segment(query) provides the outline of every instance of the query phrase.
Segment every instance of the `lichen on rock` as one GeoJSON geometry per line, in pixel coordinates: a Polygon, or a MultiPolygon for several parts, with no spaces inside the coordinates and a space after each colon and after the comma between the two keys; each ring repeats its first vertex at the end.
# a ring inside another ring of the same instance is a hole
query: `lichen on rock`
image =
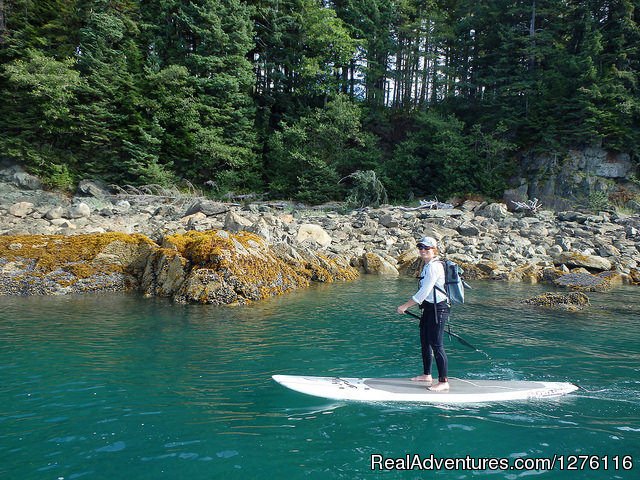
{"type": "Polygon", "coordinates": [[[552,282],[557,286],[583,291],[604,291],[611,288],[611,277],[607,275],[594,275],[589,273],[579,272],[573,272],[558,277],[552,282]]]}
{"type": "Polygon", "coordinates": [[[49,235],[0,236],[0,294],[8,295],[55,294],[76,293],[90,291],[117,291],[136,287],[137,281],[131,266],[141,265],[154,246],[153,242],[144,235],[116,233],[106,233],[72,236],[49,235]]]}
{"type": "Polygon", "coordinates": [[[285,255],[281,249],[274,249],[262,238],[255,234],[243,231],[234,234],[219,230],[201,232],[195,231],[167,236],[160,247],[143,234],[107,233],[71,236],[46,236],[38,235],[16,236],[0,236],[0,295],[60,294],[99,291],[141,290],[144,294],[172,297],[177,301],[219,304],[246,303],[307,286],[313,281],[328,282],[354,279],[359,273],[338,257],[334,259],[305,250],[296,251],[292,247],[285,255]]]}
{"type": "Polygon", "coordinates": [[[581,292],[572,292],[567,294],[559,293],[547,292],[522,301],[522,303],[532,305],[569,311],[580,311],[591,304],[587,295],[581,292]]]}
{"type": "Polygon", "coordinates": [[[143,282],[146,293],[158,293],[171,296],[177,301],[217,304],[241,304],[277,295],[299,288],[308,286],[312,281],[326,282],[354,279],[358,274],[356,270],[336,260],[304,250],[273,248],[260,236],[243,230],[233,234],[225,231],[214,230],[202,232],[194,231],[165,237],[163,249],[156,254],[153,262],[157,269],[155,273],[145,272],[145,276],[156,280],[143,282]],[[183,282],[169,274],[170,265],[177,265],[174,258],[177,254],[182,260],[179,267],[174,267],[178,277],[183,277],[183,282]]]}
{"type": "Polygon", "coordinates": [[[563,252],[557,255],[554,259],[554,263],[557,265],[566,265],[570,267],[582,267],[593,270],[602,271],[612,270],[612,263],[608,259],[595,255],[587,255],[577,252],[570,251],[572,252],[563,252]]]}

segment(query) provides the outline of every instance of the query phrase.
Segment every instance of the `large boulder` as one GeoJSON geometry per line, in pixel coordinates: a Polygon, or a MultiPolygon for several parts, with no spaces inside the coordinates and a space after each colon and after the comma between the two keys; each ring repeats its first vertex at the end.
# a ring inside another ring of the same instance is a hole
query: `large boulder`
{"type": "Polygon", "coordinates": [[[562,252],[553,259],[555,265],[566,265],[569,267],[584,267],[584,268],[602,271],[606,271],[611,270],[612,264],[608,259],[594,255],[588,255],[573,251],[566,252],[562,252]]]}
{"type": "Polygon", "coordinates": [[[307,242],[314,243],[322,247],[327,247],[331,244],[332,240],[330,236],[320,225],[312,224],[303,224],[299,227],[296,239],[297,243],[303,243],[307,242]]]}
{"type": "Polygon", "coordinates": [[[103,181],[96,180],[82,179],[78,184],[77,188],[77,192],[79,195],[100,198],[102,198],[110,194],[108,186],[103,181]]]}
{"type": "Polygon", "coordinates": [[[587,272],[573,272],[558,277],[552,282],[558,286],[568,288],[575,290],[594,291],[601,291],[609,289],[611,286],[611,277],[605,275],[601,276],[597,275],[593,275],[587,272]]]}
{"type": "Polygon", "coordinates": [[[91,217],[91,209],[85,202],[81,202],[69,208],[68,215],[70,219],[87,218],[91,217]]]}
{"type": "Polygon", "coordinates": [[[365,273],[372,274],[390,276],[398,276],[399,274],[398,269],[386,259],[376,253],[368,252],[363,255],[363,261],[362,263],[365,273]]]}
{"type": "Polygon", "coordinates": [[[590,305],[589,297],[585,294],[580,292],[572,292],[567,294],[547,292],[542,294],[522,301],[522,303],[537,306],[568,311],[578,311],[582,310],[590,305]]]}
{"type": "Polygon", "coordinates": [[[184,234],[172,235],[165,238],[161,250],[155,254],[151,263],[145,270],[143,285],[145,293],[170,296],[178,302],[193,302],[215,304],[243,304],[303,287],[308,286],[311,281],[329,282],[339,280],[349,280],[358,276],[357,271],[337,259],[331,259],[303,250],[296,250],[289,246],[283,246],[283,252],[273,248],[260,236],[244,231],[234,234],[224,231],[209,231],[203,232],[191,231],[184,234]]]}
{"type": "Polygon", "coordinates": [[[45,214],[45,219],[50,220],[61,219],[65,213],[63,208],[59,206],[55,206],[47,210],[45,214]]]}
{"type": "Polygon", "coordinates": [[[229,212],[230,208],[226,205],[222,203],[208,200],[197,200],[189,206],[187,210],[183,216],[188,216],[200,212],[208,216],[215,216],[224,214],[229,212]]]}
{"type": "Polygon", "coordinates": [[[482,216],[496,220],[501,220],[507,217],[509,214],[506,204],[500,203],[492,203],[483,208],[479,213],[482,216]]]}
{"type": "Polygon", "coordinates": [[[24,218],[34,211],[34,204],[30,202],[19,202],[14,204],[9,207],[9,213],[15,217],[24,218]]]}
{"type": "Polygon", "coordinates": [[[248,230],[253,225],[252,221],[244,217],[233,211],[227,212],[224,222],[224,229],[230,232],[235,233],[248,230]]]}

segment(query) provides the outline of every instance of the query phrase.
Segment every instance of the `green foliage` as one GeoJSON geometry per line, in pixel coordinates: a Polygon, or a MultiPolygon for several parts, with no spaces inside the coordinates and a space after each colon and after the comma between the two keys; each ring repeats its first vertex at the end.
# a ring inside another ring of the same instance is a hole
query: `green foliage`
{"type": "Polygon", "coordinates": [[[43,183],[49,187],[58,190],[70,192],[75,188],[76,182],[75,176],[71,173],[66,165],[60,165],[52,164],[45,167],[45,169],[40,171],[43,176],[43,183]]]}
{"type": "Polygon", "coordinates": [[[367,206],[376,207],[388,202],[388,198],[386,190],[384,186],[378,177],[375,171],[371,170],[363,171],[358,170],[349,175],[341,180],[341,182],[348,180],[352,184],[345,202],[350,206],[355,207],[363,207],[367,206]]]}
{"type": "Polygon", "coordinates": [[[338,182],[343,177],[355,171],[379,163],[372,135],[362,132],[359,108],[343,96],[338,96],[323,108],[315,109],[292,124],[283,124],[282,129],[274,133],[269,144],[270,150],[267,164],[270,172],[269,185],[272,195],[288,197],[312,203],[321,203],[331,199],[342,198],[344,188],[338,182]]]}
{"type": "Polygon", "coordinates": [[[237,0],[175,1],[151,4],[146,12],[145,37],[154,48],[147,60],[147,99],[154,119],[161,131],[158,163],[172,169],[175,173],[200,183],[213,180],[222,189],[243,189],[260,188],[258,169],[255,153],[255,135],[253,129],[253,108],[250,92],[253,82],[251,64],[245,59],[252,44],[252,31],[247,8],[237,0]]]}
{"type": "Polygon", "coordinates": [[[606,210],[610,207],[609,197],[607,193],[602,191],[593,191],[588,195],[587,202],[587,207],[591,210],[595,212],[606,210]]]}
{"type": "Polygon", "coordinates": [[[79,74],[74,69],[75,62],[71,58],[59,61],[36,50],[27,50],[23,59],[17,59],[5,65],[2,72],[5,88],[0,91],[0,126],[4,134],[0,136],[0,148],[6,156],[40,174],[47,175],[47,166],[51,164],[73,166],[75,162],[74,154],[68,151],[68,145],[73,141],[72,137],[75,132],[75,121],[73,111],[77,89],[83,84],[79,74]]]}
{"type": "Polygon", "coordinates": [[[221,194],[227,191],[261,191],[314,203],[346,197],[349,184],[360,191],[350,193],[356,202],[383,186],[392,198],[475,193],[498,198],[515,169],[515,151],[561,151],[593,144],[640,159],[640,32],[637,1],[595,2],[514,1],[354,0],[47,0],[0,0],[0,151],[2,156],[44,176],[53,185],[65,186],[78,177],[97,176],[111,182],[173,184],[184,178],[198,185],[213,181],[221,194]],[[373,171],[381,185],[369,180],[373,171]]]}
{"type": "Polygon", "coordinates": [[[393,161],[386,164],[385,176],[395,198],[408,198],[414,193],[420,196],[438,196],[444,198],[454,195],[473,193],[499,198],[506,187],[506,181],[513,168],[513,161],[509,154],[515,147],[505,139],[506,129],[501,123],[493,132],[483,133],[481,126],[476,123],[467,133],[464,123],[452,116],[444,116],[431,112],[423,112],[416,116],[412,131],[396,150],[393,161]]]}
{"type": "Polygon", "coordinates": [[[357,41],[350,35],[345,23],[336,16],[335,11],[319,0],[250,0],[256,32],[256,40],[252,53],[254,58],[256,99],[258,110],[257,124],[266,144],[273,130],[278,128],[281,121],[295,122],[299,116],[306,114],[308,109],[321,107],[332,95],[343,90],[343,80],[338,73],[338,69],[352,61],[356,52],[357,41]]]}
{"type": "Polygon", "coordinates": [[[437,195],[445,197],[457,193],[466,191],[469,185],[467,175],[471,167],[472,156],[464,136],[464,124],[452,116],[445,117],[431,112],[422,112],[416,115],[411,133],[398,146],[392,161],[385,164],[385,176],[392,196],[396,198],[408,198],[412,192],[420,196],[437,195]]]}
{"type": "Polygon", "coordinates": [[[492,132],[483,132],[481,125],[477,124],[473,125],[468,136],[474,159],[472,168],[468,175],[470,184],[465,193],[478,193],[493,198],[500,198],[507,187],[507,181],[514,172],[516,165],[512,153],[517,147],[507,139],[508,131],[504,123],[500,122],[492,132]]]}

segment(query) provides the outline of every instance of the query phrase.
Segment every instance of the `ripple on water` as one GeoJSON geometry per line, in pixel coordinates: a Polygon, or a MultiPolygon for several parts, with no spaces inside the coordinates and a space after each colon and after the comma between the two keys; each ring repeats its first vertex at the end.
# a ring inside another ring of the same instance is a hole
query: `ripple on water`
{"type": "MultiPolygon", "coordinates": [[[[369,478],[371,453],[399,456],[409,453],[447,457],[532,457],[585,452],[619,454],[640,451],[640,317],[634,309],[620,308],[612,315],[557,315],[521,307],[517,302],[542,286],[478,284],[466,305],[454,309],[453,328],[492,357],[488,359],[454,342],[447,342],[451,375],[459,378],[570,381],[587,389],[558,399],[516,403],[458,406],[384,403],[370,404],[325,400],[290,392],[270,380],[275,373],[360,376],[408,376],[420,368],[417,324],[392,312],[415,287],[415,281],[366,279],[357,282],[324,287],[242,307],[181,306],[158,300],[126,297],[59,299],[0,299],[0,367],[3,378],[0,418],[0,466],[22,480],[46,478],[118,478],[123,473],[140,480],[160,478],[237,478],[237,469],[246,478],[369,478]]],[[[607,293],[609,299],[640,305],[638,289],[607,293]]],[[[495,472],[458,472],[456,478],[496,477],[495,472]]],[[[396,472],[387,472],[390,479],[424,477],[396,472]]],[[[630,480],[635,472],[616,471],[613,475],[630,480]]]]}

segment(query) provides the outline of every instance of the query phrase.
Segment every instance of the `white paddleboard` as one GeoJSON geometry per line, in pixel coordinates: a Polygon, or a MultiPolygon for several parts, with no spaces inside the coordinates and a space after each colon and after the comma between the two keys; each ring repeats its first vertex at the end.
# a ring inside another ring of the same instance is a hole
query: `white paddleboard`
{"type": "Polygon", "coordinates": [[[273,379],[280,384],[292,390],[306,394],[325,398],[341,400],[397,402],[421,402],[455,404],[467,403],[494,402],[535,399],[561,396],[577,390],[578,386],[565,382],[485,380],[449,378],[450,390],[439,392],[430,391],[424,382],[416,382],[406,378],[353,378],[286,375],[274,375],[273,379]]]}

